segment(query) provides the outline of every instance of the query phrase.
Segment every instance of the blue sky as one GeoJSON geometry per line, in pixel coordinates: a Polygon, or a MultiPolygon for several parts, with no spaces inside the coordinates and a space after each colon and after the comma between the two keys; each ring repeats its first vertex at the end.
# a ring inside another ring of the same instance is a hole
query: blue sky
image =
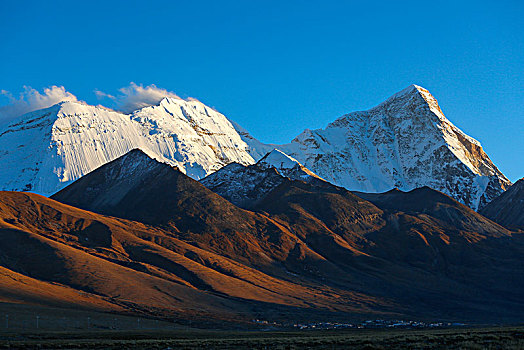
{"type": "MultiPolygon", "coordinates": [[[[97,98],[94,89],[113,94],[131,82],[146,85],[154,84],[184,97],[194,97],[214,107],[242,125],[261,141],[279,143],[288,142],[305,128],[320,128],[343,114],[372,107],[394,93],[414,83],[429,89],[439,101],[446,116],[466,133],[478,139],[497,166],[513,181],[524,176],[524,28],[523,1],[375,1],[120,1],[18,1],[0,0],[0,90],[10,91],[16,98],[26,85],[38,90],[54,85],[62,86],[80,99],[93,104],[106,103],[97,98]]],[[[9,103],[5,94],[0,100],[0,104],[9,103]]]]}

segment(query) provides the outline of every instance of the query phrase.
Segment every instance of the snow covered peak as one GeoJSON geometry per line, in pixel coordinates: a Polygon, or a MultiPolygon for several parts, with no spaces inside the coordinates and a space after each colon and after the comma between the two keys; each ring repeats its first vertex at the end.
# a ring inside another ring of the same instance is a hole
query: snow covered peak
{"type": "Polygon", "coordinates": [[[366,192],[385,192],[396,186],[405,192],[425,185],[442,192],[475,209],[483,206],[507,188],[510,184],[509,180],[501,173],[484,152],[479,142],[464,133],[445,117],[436,99],[425,88],[415,85],[410,85],[375,107],[365,111],[349,113],[335,120],[324,129],[312,130],[306,129],[289,144],[281,145],[264,145],[241,133],[241,135],[251,148],[250,153],[255,157],[270,147],[278,149],[297,160],[312,171],[328,181],[351,190],[366,192]]]}
{"type": "MultiPolygon", "coordinates": [[[[427,105],[431,108],[433,108],[441,114],[443,113],[441,111],[437,101],[431,94],[428,90],[418,85],[412,84],[411,85],[396,93],[391,96],[381,103],[367,111],[368,112],[375,110],[380,110],[386,107],[390,106],[400,106],[404,107],[409,104],[414,105],[427,105]]],[[[347,115],[351,115],[355,113],[351,113],[347,115]]],[[[344,118],[345,116],[341,117],[344,118]]]]}
{"type": "Polygon", "coordinates": [[[287,169],[291,169],[297,166],[301,166],[301,164],[295,159],[289,156],[283,152],[275,148],[274,150],[267,154],[261,159],[257,163],[258,165],[263,166],[267,166],[274,167],[278,170],[287,169]]]}
{"type": "Polygon", "coordinates": [[[274,149],[256,163],[256,166],[263,168],[275,168],[278,172],[280,174],[291,179],[296,180],[309,181],[313,179],[318,179],[325,181],[314,173],[305,167],[299,162],[296,159],[277,149],[274,149]]]}
{"type": "Polygon", "coordinates": [[[427,186],[443,192],[475,209],[481,207],[501,193],[510,183],[485,154],[479,142],[465,134],[445,117],[436,99],[425,89],[416,85],[411,85],[370,110],[347,114],[331,123],[324,129],[312,130],[306,129],[290,143],[285,145],[264,144],[252,137],[249,133],[217,111],[194,99],[183,99],[173,96],[164,98],[156,105],[145,107],[128,114],[72,101],[62,102],[54,106],[27,114],[5,125],[0,125],[0,163],[3,167],[0,177],[0,190],[28,190],[47,195],[55,192],[92,170],[119,157],[133,149],[139,148],[158,161],[172,165],[193,178],[200,179],[233,162],[243,165],[255,164],[255,160],[266,158],[257,165],[276,170],[288,178],[307,180],[320,177],[351,190],[374,192],[383,192],[395,187],[407,191],[418,187],[427,186]]]}
{"type": "Polygon", "coordinates": [[[125,114],[101,107],[92,106],[79,102],[62,102],[52,107],[29,113],[6,125],[0,126],[0,162],[6,170],[0,171],[0,190],[25,190],[47,195],[54,193],[90,171],[123,155],[137,147],[154,159],[175,166],[181,171],[196,179],[200,179],[229,163],[253,164],[254,160],[247,151],[247,146],[226,117],[196,100],[184,100],[171,97],[163,99],[158,105],[141,108],[131,114],[125,114]]]}
{"type": "Polygon", "coordinates": [[[325,181],[299,163],[299,162],[276,148],[266,155],[254,165],[245,166],[234,163],[230,164],[200,180],[203,185],[238,206],[248,209],[258,202],[274,189],[283,183],[288,179],[302,181],[310,183],[325,183],[325,181]]]}
{"type": "Polygon", "coordinates": [[[387,98],[383,103],[386,103],[392,100],[400,98],[418,93],[421,90],[426,90],[418,85],[412,84],[407,87],[387,98]]]}
{"type": "Polygon", "coordinates": [[[163,98],[162,99],[159,103],[159,104],[168,103],[179,101],[183,100],[183,99],[177,96],[167,96],[163,98]]]}

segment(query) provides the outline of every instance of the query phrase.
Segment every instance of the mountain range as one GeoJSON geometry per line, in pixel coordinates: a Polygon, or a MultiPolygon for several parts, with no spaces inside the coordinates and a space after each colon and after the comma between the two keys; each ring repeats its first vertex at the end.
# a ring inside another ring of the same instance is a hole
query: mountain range
{"type": "Polygon", "coordinates": [[[236,163],[232,163],[224,167],[218,171],[209,175],[200,181],[206,187],[238,206],[249,209],[277,186],[284,182],[286,178],[319,184],[325,181],[305,167],[293,158],[276,149],[261,158],[256,164],[246,166],[236,163]]]}
{"type": "Polygon", "coordinates": [[[250,146],[250,152],[255,160],[275,147],[295,158],[305,166],[331,183],[353,190],[367,192],[383,192],[395,188],[410,190],[425,186],[441,191],[476,210],[484,206],[510,186],[510,182],[497,168],[483,150],[479,142],[467,135],[450,122],[444,115],[436,99],[425,89],[416,85],[412,85],[395,94],[379,105],[367,111],[350,113],[339,118],[328,125],[325,129],[311,130],[307,129],[295,138],[291,143],[283,145],[272,145],[262,144],[237,126],[244,140],[250,146]]]}
{"type": "Polygon", "coordinates": [[[261,143],[238,125],[213,109],[194,99],[164,98],[156,105],[142,108],[127,115],[98,106],[90,106],[80,102],[62,102],[49,108],[28,113],[0,128],[0,161],[6,170],[0,172],[0,189],[33,192],[45,195],[51,195],[93,170],[137,148],[159,161],[173,166],[194,179],[199,180],[231,163],[246,165],[254,164],[273,149],[277,149],[299,162],[323,179],[346,189],[365,192],[383,192],[395,188],[408,191],[425,185],[449,195],[476,210],[483,207],[510,186],[510,182],[491,161],[478,142],[461,131],[444,116],[435,98],[425,89],[413,84],[368,111],[351,113],[341,117],[320,130],[305,130],[289,144],[279,145],[261,143]]]}
{"type": "MultiPolygon", "coordinates": [[[[206,322],[250,323],[254,317],[282,322],[337,320],[346,321],[368,318],[406,318],[428,320],[458,320],[470,322],[516,322],[524,311],[521,295],[524,291],[522,257],[524,247],[521,235],[500,226],[446,195],[426,187],[407,192],[395,190],[380,194],[354,193],[323,180],[291,158],[275,150],[256,164],[236,169],[234,181],[247,183],[252,179],[268,179],[266,192],[236,205],[207,188],[176,168],[152,159],[139,149],[132,151],[94,170],[49,198],[25,192],[0,192],[0,233],[3,243],[0,249],[1,260],[0,297],[2,301],[60,307],[71,307],[165,318],[190,319],[206,322]],[[291,169],[296,179],[281,174],[291,169]]],[[[209,176],[230,175],[227,167],[209,176]]]]}
{"type": "Polygon", "coordinates": [[[306,130],[288,145],[263,144],[226,117],[198,101],[171,97],[129,114],[75,102],[66,102],[24,115],[0,129],[0,183],[6,191],[0,191],[0,299],[1,303],[98,311],[195,322],[202,326],[252,325],[255,319],[285,324],[300,322],[351,322],[366,319],[400,319],[478,323],[521,323],[524,312],[524,179],[512,185],[488,158],[479,143],[448,122],[428,90],[412,85],[369,111],[347,114],[320,130],[306,130]]]}

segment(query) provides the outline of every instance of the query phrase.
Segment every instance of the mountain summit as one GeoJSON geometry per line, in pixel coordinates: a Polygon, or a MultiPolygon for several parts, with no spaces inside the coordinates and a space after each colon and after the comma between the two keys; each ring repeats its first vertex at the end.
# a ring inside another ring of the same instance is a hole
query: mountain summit
{"type": "Polygon", "coordinates": [[[313,174],[345,189],[368,192],[384,192],[396,187],[404,191],[427,186],[445,193],[476,210],[484,206],[511,185],[510,181],[499,171],[483,150],[479,142],[465,134],[445,117],[435,98],[423,87],[411,85],[370,110],[347,114],[332,122],[324,129],[312,130],[306,129],[289,144],[279,145],[264,144],[251,137],[248,132],[213,109],[196,100],[171,97],[164,98],[156,105],[142,108],[129,114],[120,113],[101,107],[90,106],[79,102],[62,102],[49,108],[29,113],[0,128],[0,162],[5,170],[0,173],[0,190],[30,191],[47,195],[57,192],[76,179],[136,148],[143,150],[148,156],[177,168],[194,179],[201,179],[231,163],[249,166],[270,153],[262,163],[267,162],[285,176],[294,177],[286,173],[295,170],[307,177],[313,174]]]}
{"type": "Polygon", "coordinates": [[[323,183],[325,181],[305,167],[296,160],[276,148],[263,157],[255,164],[247,166],[235,163],[229,165],[206,177],[199,182],[214,192],[225,198],[234,204],[243,208],[251,208],[262,199],[271,191],[283,183],[286,179],[317,183],[323,183]]]}
{"type": "Polygon", "coordinates": [[[156,105],[143,108],[129,114],[124,114],[101,107],[97,107],[78,102],[62,102],[49,108],[31,112],[0,128],[0,162],[5,170],[0,173],[0,188],[5,190],[30,191],[46,195],[54,193],[80,177],[136,148],[140,148],[149,155],[160,161],[176,167],[191,177],[199,179],[231,162],[250,164],[255,160],[247,153],[246,146],[230,122],[221,114],[197,100],[185,100],[177,98],[164,98],[156,105]]]}
{"type": "Polygon", "coordinates": [[[351,190],[367,192],[383,192],[396,187],[405,191],[424,186],[428,186],[445,193],[474,209],[481,208],[511,185],[510,181],[500,172],[483,150],[479,142],[465,134],[445,117],[436,99],[425,89],[416,85],[411,85],[370,110],[347,114],[330,123],[325,129],[311,130],[307,129],[295,138],[291,143],[283,145],[268,145],[260,143],[241,129],[237,128],[245,142],[250,145],[250,152],[255,159],[272,148],[277,148],[299,161],[309,169],[328,181],[351,190]]]}
{"type": "Polygon", "coordinates": [[[321,179],[320,177],[302,165],[300,162],[281,151],[277,149],[274,149],[262,158],[256,163],[259,167],[264,168],[274,168],[282,175],[291,179],[298,180],[309,181],[313,178],[321,179]]]}

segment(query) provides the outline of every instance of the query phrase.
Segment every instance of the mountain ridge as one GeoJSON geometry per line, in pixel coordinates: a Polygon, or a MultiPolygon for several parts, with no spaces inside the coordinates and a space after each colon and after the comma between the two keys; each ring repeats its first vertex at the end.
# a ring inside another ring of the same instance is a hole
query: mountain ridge
{"type": "Polygon", "coordinates": [[[225,198],[232,203],[248,210],[287,178],[308,182],[320,183],[325,181],[305,167],[297,161],[276,148],[261,158],[257,163],[246,166],[240,164],[234,163],[228,165],[200,180],[202,184],[214,192],[225,198]]]}
{"type": "Polygon", "coordinates": [[[165,97],[156,105],[144,107],[129,114],[72,101],[62,102],[47,109],[31,112],[0,128],[0,161],[10,170],[0,174],[0,188],[7,190],[24,190],[49,195],[56,192],[78,178],[135,148],[140,148],[153,158],[176,167],[193,178],[199,180],[230,163],[253,164],[275,148],[293,158],[322,179],[351,190],[380,193],[396,187],[406,190],[424,186],[429,186],[445,193],[476,210],[482,208],[511,184],[486,155],[479,142],[465,134],[445,117],[436,99],[426,89],[413,84],[367,111],[349,113],[328,124],[326,128],[315,130],[306,129],[287,145],[262,144],[236,123],[197,100],[165,97]]]}
{"type": "Polygon", "coordinates": [[[59,283],[102,295],[133,314],[145,313],[170,317],[183,317],[196,312],[211,320],[264,317],[274,319],[334,320],[365,316],[394,318],[403,317],[473,320],[515,319],[522,314],[522,252],[524,247],[520,238],[446,195],[428,188],[400,194],[408,208],[398,206],[398,200],[389,201],[392,207],[366,200],[343,188],[312,177],[312,181],[294,180],[280,175],[274,167],[258,168],[258,172],[270,171],[279,176],[280,182],[270,187],[268,193],[247,210],[238,207],[175,168],[152,159],[141,150],[134,150],[75,181],[50,199],[32,193],[0,192],[0,231],[5,243],[0,248],[0,266],[16,273],[25,272],[43,281],[59,283]],[[18,249],[21,243],[29,249],[18,249]],[[57,273],[63,267],[66,273],[57,273]]]}
{"type": "Polygon", "coordinates": [[[277,148],[294,158],[312,171],[328,181],[351,190],[366,192],[383,192],[395,187],[408,190],[424,186],[428,186],[448,194],[465,204],[476,210],[482,207],[505,190],[511,183],[498,169],[484,152],[479,142],[463,133],[444,116],[436,99],[425,89],[416,85],[411,85],[369,110],[346,114],[330,123],[323,129],[312,130],[306,129],[288,144],[280,145],[264,144],[254,139],[244,129],[238,129],[241,136],[249,146],[251,153],[255,159],[272,148],[277,148]]]}
{"type": "Polygon", "coordinates": [[[46,109],[28,113],[5,125],[0,132],[0,159],[10,171],[0,174],[0,182],[5,190],[27,190],[47,195],[52,194],[94,169],[122,155],[135,148],[139,148],[158,160],[177,167],[182,171],[196,178],[200,178],[213,171],[233,161],[249,165],[254,162],[250,155],[246,152],[246,146],[225,117],[196,100],[185,100],[165,97],[158,105],[145,107],[130,114],[125,114],[101,107],[91,106],[80,102],[64,101],[46,109]]]}
{"type": "Polygon", "coordinates": [[[485,206],[480,212],[483,215],[505,227],[512,229],[524,230],[524,178],[521,178],[508,189],[499,196],[485,206]]]}

